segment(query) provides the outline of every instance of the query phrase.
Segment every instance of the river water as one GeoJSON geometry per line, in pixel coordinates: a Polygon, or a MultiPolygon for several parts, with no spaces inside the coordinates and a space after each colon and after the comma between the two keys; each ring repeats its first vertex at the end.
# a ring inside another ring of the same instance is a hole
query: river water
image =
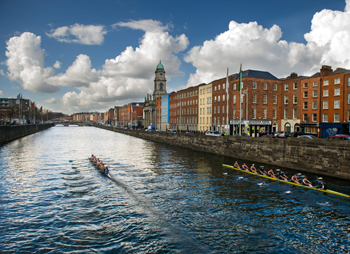
{"type": "MultiPolygon", "coordinates": [[[[222,167],[222,163],[233,164],[234,159],[144,140],[93,127],[72,127],[55,127],[14,141],[0,147],[0,253],[7,253],[70,253],[256,253],[350,253],[350,199],[270,181],[266,179],[244,174],[222,167]],[[107,178],[94,168],[87,159],[93,153],[111,169],[112,179],[107,178]]],[[[325,177],[330,189],[350,194],[350,183],[325,177]]],[[[317,177],[308,174],[309,178],[317,177]]]]}

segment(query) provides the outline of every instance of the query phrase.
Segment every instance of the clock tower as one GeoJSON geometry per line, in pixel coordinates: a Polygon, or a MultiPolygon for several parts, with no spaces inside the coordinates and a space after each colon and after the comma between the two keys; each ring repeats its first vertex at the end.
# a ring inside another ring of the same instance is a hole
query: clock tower
{"type": "Polygon", "coordinates": [[[155,73],[154,85],[154,89],[153,96],[155,100],[158,97],[167,93],[166,90],[166,83],[165,72],[163,64],[160,62],[157,66],[155,73]]]}

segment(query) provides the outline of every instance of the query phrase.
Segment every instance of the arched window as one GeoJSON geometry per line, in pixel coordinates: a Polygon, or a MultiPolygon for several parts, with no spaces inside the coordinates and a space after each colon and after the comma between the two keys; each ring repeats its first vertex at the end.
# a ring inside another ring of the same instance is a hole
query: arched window
{"type": "Polygon", "coordinates": [[[285,125],[285,131],[287,132],[291,132],[291,126],[289,122],[288,121],[285,125]]]}
{"type": "Polygon", "coordinates": [[[159,86],[159,90],[163,90],[163,83],[160,83],[159,86]]]}

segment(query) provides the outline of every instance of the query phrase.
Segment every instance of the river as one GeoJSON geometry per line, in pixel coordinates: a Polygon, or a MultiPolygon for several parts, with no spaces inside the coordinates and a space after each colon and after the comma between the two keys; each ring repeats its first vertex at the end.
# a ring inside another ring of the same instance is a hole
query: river
{"type": "MultiPolygon", "coordinates": [[[[55,127],[8,143],[0,148],[0,253],[7,253],[169,253],[350,253],[350,199],[327,194],[244,174],[222,167],[222,163],[233,164],[235,159],[145,140],[93,127],[72,127],[55,127]],[[86,158],[93,153],[110,167],[112,179],[107,178],[93,167],[86,158]]],[[[330,189],[350,195],[350,183],[325,177],[330,189]]],[[[310,179],[317,177],[308,173],[310,179]]],[[[290,174],[295,172],[285,169],[290,174]]]]}

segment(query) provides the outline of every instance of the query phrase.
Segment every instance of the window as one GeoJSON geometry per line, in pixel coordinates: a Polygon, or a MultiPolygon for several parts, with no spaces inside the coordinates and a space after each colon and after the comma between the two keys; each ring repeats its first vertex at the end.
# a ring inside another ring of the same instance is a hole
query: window
{"type": "Polygon", "coordinates": [[[202,89],[200,89],[200,94],[202,94],[202,89]]]}
{"type": "Polygon", "coordinates": [[[218,97],[218,102],[220,102],[220,94],[218,97]]]}
{"type": "Polygon", "coordinates": [[[348,104],[350,104],[350,92],[348,95],[348,104]]]}
{"type": "Polygon", "coordinates": [[[303,94],[303,98],[308,98],[308,91],[304,91],[303,94]]]}
{"type": "Polygon", "coordinates": [[[214,106],[214,114],[216,114],[216,106],[214,106]]]}
{"type": "Polygon", "coordinates": [[[350,76],[348,79],[348,86],[350,86],[350,76]]]}
{"type": "Polygon", "coordinates": [[[255,82],[253,82],[252,87],[252,89],[257,89],[257,83],[255,82]]]}
{"type": "Polygon", "coordinates": [[[273,95],[273,104],[277,104],[277,95],[273,95]]]}
{"type": "Polygon", "coordinates": [[[236,95],[233,95],[233,104],[236,104],[236,95]]]}
{"type": "Polygon", "coordinates": [[[303,109],[306,110],[308,109],[308,102],[304,102],[303,105],[303,109]]]}
{"type": "Polygon", "coordinates": [[[267,104],[267,95],[263,95],[263,104],[267,104]]]}
{"type": "Polygon", "coordinates": [[[328,109],[328,101],[323,101],[323,109],[328,109]]]}
{"type": "Polygon", "coordinates": [[[225,113],[225,106],[222,106],[222,113],[225,113]]]}
{"type": "Polygon", "coordinates": [[[277,83],[273,84],[273,90],[276,91],[277,91],[277,84],[275,84],[277,83]]]}
{"type": "Polygon", "coordinates": [[[288,91],[288,84],[284,84],[284,90],[287,91],[288,91]]]}
{"type": "Polygon", "coordinates": [[[328,113],[323,113],[323,122],[328,122],[328,113]]]}
{"type": "Polygon", "coordinates": [[[313,96],[314,98],[317,97],[317,92],[319,91],[315,90],[313,92],[313,96]]]}
{"type": "Polygon", "coordinates": [[[284,119],[288,119],[288,109],[284,109],[284,119]]]}
{"type": "Polygon", "coordinates": [[[273,111],[273,119],[277,119],[277,109],[274,108],[273,111]]]}
{"type": "Polygon", "coordinates": [[[203,99],[203,105],[205,105],[205,99],[203,99]]]}
{"type": "Polygon", "coordinates": [[[317,101],[313,101],[312,104],[312,109],[317,109],[317,101]]]}
{"type": "Polygon", "coordinates": [[[217,97],[215,95],[214,100],[215,103],[217,101],[217,97]]]}
{"type": "Polygon", "coordinates": [[[335,78],[334,81],[335,86],[336,84],[340,84],[340,78],[335,78]]]}
{"type": "Polygon", "coordinates": [[[263,110],[263,119],[267,119],[267,110],[265,107],[263,110]]]}
{"type": "Polygon", "coordinates": [[[257,103],[257,96],[258,95],[254,94],[253,95],[252,103],[257,103]]]}
{"type": "Polygon", "coordinates": [[[233,119],[237,118],[236,117],[236,109],[233,109],[233,119]]]}
{"type": "Polygon", "coordinates": [[[223,97],[222,101],[225,101],[225,95],[221,96],[223,97]]]}
{"type": "Polygon", "coordinates": [[[340,88],[335,88],[334,91],[334,96],[340,96],[340,88]]]}
{"type": "Polygon", "coordinates": [[[334,113],[334,122],[339,122],[339,120],[340,114],[338,113],[334,113]]]}
{"type": "Polygon", "coordinates": [[[312,122],[317,122],[317,114],[312,114],[312,122]]]}
{"type": "Polygon", "coordinates": [[[218,85],[218,92],[220,89],[220,85],[218,85]]]}
{"type": "Polygon", "coordinates": [[[328,89],[324,89],[323,92],[323,97],[328,97],[329,95],[329,90],[328,89]]]}
{"type": "Polygon", "coordinates": [[[225,82],[222,86],[223,89],[225,89],[225,82]]]}
{"type": "Polygon", "coordinates": [[[252,111],[252,119],[256,119],[256,108],[253,108],[252,111]]]}
{"type": "Polygon", "coordinates": [[[263,90],[267,90],[267,83],[264,83],[263,88],[263,90]]]}
{"type": "Polygon", "coordinates": [[[318,86],[318,82],[316,81],[313,82],[313,87],[317,87],[318,86]]]}
{"type": "Polygon", "coordinates": [[[284,104],[288,104],[288,95],[285,95],[284,98],[284,104]]]}
{"type": "Polygon", "coordinates": [[[308,88],[308,83],[303,83],[303,88],[308,88]]]}
{"type": "Polygon", "coordinates": [[[334,109],[340,109],[340,100],[334,100],[334,109]]]}
{"type": "Polygon", "coordinates": [[[233,90],[236,90],[236,82],[233,86],[233,90]]]}
{"type": "Polygon", "coordinates": [[[295,109],[297,108],[293,109],[293,119],[297,119],[298,118],[297,115],[297,109],[295,109]]]}
{"type": "Polygon", "coordinates": [[[305,122],[309,122],[308,119],[308,114],[303,114],[303,121],[305,122]]]}
{"type": "Polygon", "coordinates": [[[297,104],[298,100],[297,98],[297,94],[294,94],[293,97],[293,104],[297,104]]]}
{"type": "Polygon", "coordinates": [[[220,125],[220,117],[218,117],[217,121],[218,119],[218,123],[216,124],[220,125]]]}
{"type": "Polygon", "coordinates": [[[293,84],[293,89],[296,90],[298,89],[298,84],[299,83],[295,82],[293,84]]]}
{"type": "Polygon", "coordinates": [[[214,87],[214,91],[217,91],[217,87],[215,85],[214,87]]]}
{"type": "MultiPolygon", "coordinates": [[[[328,80],[324,80],[323,82],[323,86],[328,86],[329,85],[329,81],[328,80]]],[[[328,117],[327,120],[328,122],[328,117]]]]}
{"type": "Polygon", "coordinates": [[[205,94],[205,87],[203,90],[203,94],[205,94]]]}
{"type": "Polygon", "coordinates": [[[200,108],[200,115],[202,115],[202,108],[200,108]]]}
{"type": "Polygon", "coordinates": [[[219,115],[220,113],[220,106],[217,107],[218,113],[219,115]]]}

